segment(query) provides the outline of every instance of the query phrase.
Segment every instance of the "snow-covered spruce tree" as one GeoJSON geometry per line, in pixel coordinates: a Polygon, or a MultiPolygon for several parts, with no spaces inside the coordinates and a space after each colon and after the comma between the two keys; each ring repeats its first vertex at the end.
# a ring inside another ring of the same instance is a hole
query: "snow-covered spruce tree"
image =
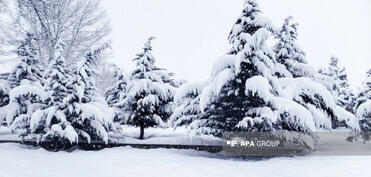
{"type": "MultiPolygon", "coordinates": [[[[357,117],[360,121],[361,130],[369,133],[371,130],[371,68],[367,73],[366,79],[363,82],[363,87],[359,94],[357,99],[355,103],[355,110],[357,117]]],[[[369,134],[368,137],[364,137],[365,140],[371,140],[371,134],[369,134]]]]}
{"type": "Polygon", "coordinates": [[[350,87],[345,68],[341,68],[337,65],[339,60],[337,57],[333,56],[330,59],[329,66],[326,68],[321,68],[319,71],[321,74],[326,75],[332,78],[332,84],[331,82],[332,87],[330,91],[333,95],[336,100],[336,104],[337,104],[345,109],[350,112],[353,112],[354,104],[354,95],[350,87]]]}
{"type": "MultiPolygon", "coordinates": [[[[279,70],[275,62],[274,54],[266,44],[266,40],[270,37],[271,33],[267,29],[271,28],[266,18],[262,17],[255,0],[247,0],[245,4],[242,17],[238,19],[230,34],[229,38],[232,45],[232,51],[215,62],[211,77],[211,81],[209,85],[205,87],[201,94],[200,102],[200,106],[202,113],[201,118],[192,122],[190,126],[194,133],[199,134],[212,134],[216,136],[222,136],[224,132],[233,131],[261,131],[266,132],[280,130],[285,130],[303,132],[309,132],[315,130],[312,114],[302,106],[291,100],[279,96],[281,91],[277,84],[274,75],[279,70]],[[255,21],[250,22],[251,18],[255,21]]],[[[281,67],[281,73],[288,73],[286,69],[281,67]]]]}
{"type": "Polygon", "coordinates": [[[313,68],[308,65],[305,57],[305,53],[299,46],[296,41],[298,34],[297,30],[299,25],[296,23],[291,23],[292,17],[290,16],[285,19],[282,27],[276,32],[275,36],[278,41],[275,45],[273,49],[275,53],[277,62],[284,65],[289,72],[290,72],[293,77],[308,77],[313,75],[315,71],[313,68]]]}
{"type": "Polygon", "coordinates": [[[176,93],[174,97],[174,100],[177,105],[177,106],[170,118],[168,122],[171,126],[175,128],[183,126],[187,126],[193,122],[195,120],[199,119],[201,114],[200,105],[199,107],[200,99],[200,95],[203,88],[205,84],[195,83],[187,83],[183,85],[178,89],[177,89],[176,93]]]}
{"type": "Polygon", "coordinates": [[[46,84],[51,96],[51,105],[44,109],[40,109],[32,114],[28,131],[25,137],[27,138],[39,140],[42,142],[48,142],[47,147],[53,150],[62,150],[74,144],[85,143],[101,143],[106,144],[115,140],[108,135],[117,131],[117,127],[113,124],[113,115],[110,110],[103,97],[95,86],[95,80],[94,82],[96,64],[100,58],[100,54],[106,46],[105,46],[87,54],[85,60],[70,73],[66,66],[62,57],[58,57],[51,65],[50,71],[48,71],[50,79],[46,84]]]}
{"type": "Polygon", "coordinates": [[[48,93],[48,97],[44,101],[42,106],[31,114],[30,120],[25,123],[25,126],[19,126],[16,124],[14,124],[13,128],[22,130],[24,132],[20,135],[26,140],[33,140],[45,142],[47,141],[51,141],[51,148],[56,150],[61,149],[67,144],[63,140],[67,141],[68,137],[67,130],[71,130],[70,124],[66,120],[64,123],[64,127],[60,131],[58,136],[54,135],[53,139],[44,135],[48,134],[48,136],[52,135],[51,131],[52,127],[56,128],[61,121],[60,119],[66,119],[65,117],[63,118],[61,113],[59,109],[63,106],[63,101],[67,96],[73,92],[73,90],[67,88],[67,84],[69,83],[72,78],[72,73],[70,69],[66,66],[64,58],[61,56],[61,52],[64,46],[61,42],[55,48],[55,59],[50,62],[49,66],[46,70],[44,74],[45,81],[44,86],[45,91],[48,93]],[[65,132],[61,133],[64,128],[65,132]]]}
{"type": "Polygon", "coordinates": [[[114,73],[113,72],[114,78],[113,76],[112,86],[106,89],[105,94],[105,99],[107,103],[109,106],[114,108],[115,110],[115,114],[114,121],[116,122],[123,123],[127,118],[125,117],[126,113],[125,114],[125,109],[121,103],[126,97],[127,92],[126,91],[128,82],[126,77],[124,73],[120,68],[115,65],[113,65],[114,73]]]}
{"type": "MultiPolygon", "coordinates": [[[[192,133],[199,134],[212,134],[216,136],[222,136],[224,132],[235,131],[262,132],[287,131],[292,131],[299,132],[298,136],[314,131],[318,129],[332,129],[333,122],[343,122],[356,130],[357,126],[354,116],[352,117],[345,111],[337,108],[331,95],[324,86],[308,78],[293,78],[291,77],[279,79],[276,77],[278,72],[280,76],[287,76],[288,72],[284,66],[276,62],[275,53],[266,45],[266,41],[271,35],[269,31],[263,26],[269,26],[267,23],[259,28],[252,34],[239,31],[250,31],[248,30],[238,30],[239,34],[233,33],[234,29],[239,29],[242,27],[233,27],[231,35],[237,40],[231,40],[232,44],[232,51],[218,59],[214,64],[211,76],[210,83],[203,90],[200,96],[200,107],[202,112],[200,118],[192,122],[189,127],[192,133]],[[343,113],[345,116],[338,116],[343,113]],[[323,117],[316,117],[319,115],[323,117]]],[[[256,11],[257,7],[255,1],[247,0],[243,13],[248,12],[252,9],[256,11]]],[[[261,17],[257,18],[255,12],[255,19],[262,19],[250,25],[261,24],[268,21],[261,17]]],[[[297,142],[305,139],[297,138],[297,142]]],[[[248,25],[244,27],[251,29],[248,25]]],[[[311,144],[311,142],[306,142],[306,144],[311,144]]],[[[241,26],[238,22],[236,25],[241,26]]]]}
{"type": "Polygon", "coordinates": [[[18,56],[20,60],[13,70],[10,74],[9,79],[11,89],[9,93],[9,104],[2,110],[6,112],[6,121],[7,125],[11,125],[14,127],[22,127],[27,126],[27,123],[30,119],[31,114],[36,110],[42,106],[42,102],[48,97],[44,90],[42,85],[43,81],[42,72],[42,65],[41,61],[37,57],[37,51],[34,47],[35,40],[31,34],[28,34],[25,40],[21,42],[21,44],[16,51],[18,56]]]}
{"type": "Polygon", "coordinates": [[[164,121],[169,117],[171,113],[173,96],[176,89],[162,77],[164,71],[154,65],[155,60],[151,52],[152,50],[151,42],[154,38],[150,37],[143,47],[143,52],[139,53],[134,60],[136,63],[136,69],[131,74],[131,78],[128,84],[126,98],[122,101],[120,106],[127,109],[125,110],[128,114],[128,118],[125,123],[140,127],[140,134],[139,139],[144,139],[144,129],[148,127],[157,126],[165,126],[164,121]]]}

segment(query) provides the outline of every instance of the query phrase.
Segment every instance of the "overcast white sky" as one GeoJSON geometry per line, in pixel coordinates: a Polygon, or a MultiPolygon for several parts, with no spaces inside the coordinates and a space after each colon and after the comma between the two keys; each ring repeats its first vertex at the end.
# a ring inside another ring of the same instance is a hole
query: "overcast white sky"
{"type": "MultiPolygon", "coordinates": [[[[236,19],[241,13],[243,0],[116,0],[102,0],[104,5],[111,19],[114,54],[113,61],[127,70],[131,70],[135,66],[131,59],[140,51],[147,37],[152,36],[158,37],[153,43],[153,53],[156,57],[158,66],[163,67],[176,74],[178,78],[183,78],[190,81],[199,82],[208,79],[213,62],[229,49],[227,38],[229,32],[236,19]]],[[[286,16],[292,15],[295,21],[300,22],[299,37],[299,43],[306,52],[309,63],[317,67],[326,66],[331,55],[337,55],[340,59],[340,66],[346,66],[351,83],[355,85],[360,85],[365,76],[365,72],[371,68],[371,15],[371,2],[367,0],[282,0],[258,0],[264,15],[272,20],[276,26],[280,26],[286,16]]]]}

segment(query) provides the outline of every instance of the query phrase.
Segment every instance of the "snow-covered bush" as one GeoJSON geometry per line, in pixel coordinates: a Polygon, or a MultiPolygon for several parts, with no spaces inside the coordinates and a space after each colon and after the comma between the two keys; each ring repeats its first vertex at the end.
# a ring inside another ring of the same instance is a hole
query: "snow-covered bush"
{"type": "Polygon", "coordinates": [[[47,148],[54,150],[64,149],[74,144],[83,143],[107,143],[115,140],[110,137],[110,133],[115,133],[117,129],[113,122],[113,115],[103,97],[95,86],[94,78],[96,62],[99,60],[99,55],[102,48],[86,54],[86,59],[71,72],[67,67],[63,58],[59,56],[50,65],[50,69],[46,72],[48,78],[45,85],[51,99],[47,100],[47,105],[35,111],[28,117],[29,121],[26,127],[18,127],[25,129],[24,138],[49,143],[47,148]]]}
{"type": "Polygon", "coordinates": [[[25,127],[30,118],[31,114],[36,110],[42,106],[42,102],[49,96],[45,92],[42,85],[43,81],[42,74],[42,65],[41,60],[37,58],[37,51],[34,46],[35,40],[31,34],[28,34],[25,40],[20,42],[21,43],[16,52],[20,60],[13,70],[10,74],[9,79],[10,87],[12,88],[9,92],[9,104],[2,108],[3,116],[5,110],[6,114],[6,121],[7,125],[11,125],[11,123],[13,127],[25,127]]]}
{"type": "Polygon", "coordinates": [[[124,112],[128,113],[128,119],[124,122],[140,127],[140,134],[139,138],[143,140],[144,128],[155,126],[165,126],[164,122],[171,114],[174,106],[172,102],[175,91],[175,87],[169,81],[169,77],[165,77],[164,70],[154,66],[155,60],[151,52],[152,51],[151,40],[154,38],[150,37],[143,48],[143,52],[138,54],[134,60],[136,63],[136,69],[131,74],[130,82],[128,83],[126,96],[123,100],[119,102],[118,106],[125,108],[124,112]]]}
{"type": "Polygon", "coordinates": [[[282,78],[277,80],[286,98],[293,100],[303,106],[310,111],[314,119],[317,130],[330,130],[334,128],[342,127],[346,127],[355,130],[359,130],[358,122],[354,115],[337,105],[334,98],[324,85],[320,83],[316,82],[311,79],[303,77],[297,78],[282,78]]]}
{"type": "Polygon", "coordinates": [[[350,87],[345,68],[339,68],[338,63],[339,59],[334,56],[332,56],[330,60],[329,65],[327,68],[321,68],[319,72],[320,73],[324,75],[328,76],[332,79],[327,84],[331,86],[329,90],[332,94],[336,100],[336,104],[342,107],[348,111],[353,113],[354,101],[354,95],[350,87]]]}

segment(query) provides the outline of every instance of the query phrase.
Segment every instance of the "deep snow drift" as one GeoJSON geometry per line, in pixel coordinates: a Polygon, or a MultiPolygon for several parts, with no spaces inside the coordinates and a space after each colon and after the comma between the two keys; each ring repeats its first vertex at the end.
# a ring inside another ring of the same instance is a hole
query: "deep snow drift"
{"type": "Polygon", "coordinates": [[[370,177],[369,166],[371,162],[371,156],[310,156],[290,158],[289,157],[258,160],[225,159],[218,154],[213,154],[191,150],[179,150],[157,149],[146,150],[127,147],[122,147],[102,150],[97,152],[87,151],[75,151],[71,153],[63,152],[49,152],[42,149],[27,149],[31,147],[17,144],[10,144],[0,144],[0,172],[2,177],[58,177],[79,176],[100,177],[104,176],[111,177],[133,176],[148,177],[158,176],[167,177],[182,177],[180,176],[205,177],[209,176],[216,177],[220,176],[241,177],[253,176],[256,177],[272,177],[276,176],[295,177],[299,176],[304,177],[327,177],[331,176],[342,177],[354,176],[361,177],[370,177]]]}

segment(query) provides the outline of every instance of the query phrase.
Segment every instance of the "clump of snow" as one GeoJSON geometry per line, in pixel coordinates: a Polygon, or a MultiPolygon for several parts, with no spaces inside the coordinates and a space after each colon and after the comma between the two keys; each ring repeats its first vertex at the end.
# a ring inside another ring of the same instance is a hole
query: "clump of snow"
{"type": "Polygon", "coordinates": [[[359,121],[353,114],[347,111],[343,108],[339,106],[336,105],[334,109],[334,114],[337,118],[338,121],[341,122],[345,123],[345,125],[354,130],[360,131],[359,121]]]}
{"type": "Polygon", "coordinates": [[[213,78],[217,75],[222,71],[228,68],[230,68],[234,67],[235,63],[236,57],[235,55],[224,55],[220,57],[214,62],[211,73],[211,78],[213,78]]]}
{"type": "Polygon", "coordinates": [[[245,86],[246,86],[245,94],[248,95],[250,94],[255,95],[255,94],[265,100],[269,100],[270,98],[270,85],[267,79],[261,76],[254,76],[254,77],[247,79],[246,82],[245,86]]]}
{"type": "Polygon", "coordinates": [[[174,96],[174,101],[178,104],[189,95],[197,95],[201,93],[202,89],[203,89],[205,84],[203,83],[188,83],[184,84],[180,87],[177,90],[174,96]]]}
{"type": "Polygon", "coordinates": [[[27,95],[32,96],[36,96],[40,98],[41,100],[45,100],[48,96],[48,94],[42,89],[40,87],[28,84],[24,84],[12,89],[9,93],[10,100],[13,100],[20,96],[27,95]]]}
{"type": "Polygon", "coordinates": [[[279,112],[281,114],[286,114],[284,113],[290,114],[289,118],[291,118],[295,120],[289,120],[289,122],[294,122],[299,124],[303,127],[307,127],[309,131],[315,131],[316,129],[312,114],[306,108],[299,104],[293,101],[286,98],[280,97],[275,97],[273,102],[275,107],[279,112]]]}

